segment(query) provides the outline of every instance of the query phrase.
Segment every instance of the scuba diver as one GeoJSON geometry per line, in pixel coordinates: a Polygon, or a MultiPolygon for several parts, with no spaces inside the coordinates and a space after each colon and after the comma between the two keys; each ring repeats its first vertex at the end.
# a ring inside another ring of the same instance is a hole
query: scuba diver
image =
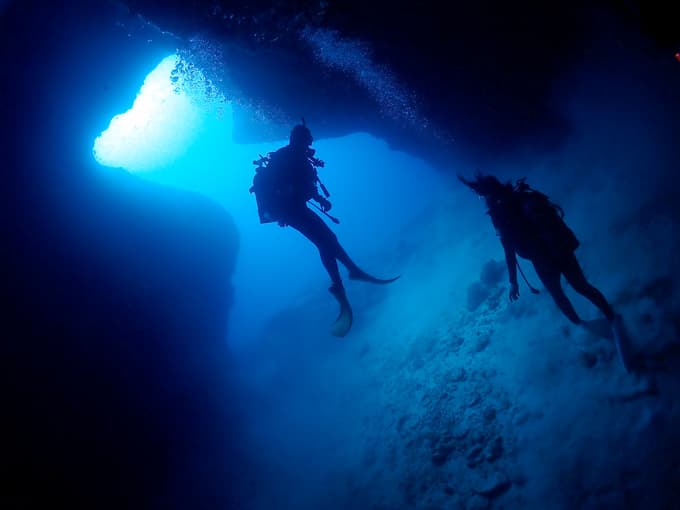
{"type": "MultiPolygon", "coordinates": [[[[510,182],[503,184],[495,176],[477,174],[473,181],[458,175],[459,180],[485,200],[491,220],[499,236],[504,249],[510,284],[509,298],[511,302],[519,299],[519,288],[517,282],[517,268],[521,272],[516,255],[531,261],[539,278],[561,311],[572,323],[583,326],[596,333],[598,321],[583,321],[578,315],[563,290],[560,281],[562,274],[575,291],[587,298],[603,313],[608,322],[607,326],[614,338],[619,355],[627,372],[631,371],[631,360],[628,345],[628,340],[621,315],[616,313],[602,293],[588,282],[574,253],[580,244],[573,232],[563,221],[563,210],[544,194],[532,188],[521,179],[513,186],[510,182]]],[[[529,286],[531,291],[536,294],[540,291],[529,286]]]]}
{"type": "Polygon", "coordinates": [[[324,166],[324,161],[314,157],[316,151],[311,148],[313,137],[304,120],[292,128],[289,139],[289,144],[253,162],[257,167],[250,192],[255,194],[261,223],[277,222],[280,227],[291,226],[308,239],[318,248],[323,265],[330,276],[332,284],[329,290],[339,303],[340,312],[331,329],[333,336],[344,337],[352,326],[352,310],[345,291],[338,267],[338,260],[349,270],[349,279],[364,281],[377,284],[385,284],[395,281],[398,277],[387,279],[378,279],[366,273],[353,262],[340,244],[336,236],[325,222],[306,205],[309,203],[335,223],[340,221],[328,213],[332,206],[328,199],[330,195],[318,176],[316,168],[324,166]],[[319,194],[319,186],[325,195],[319,194]],[[309,201],[316,201],[319,206],[309,201]]]}

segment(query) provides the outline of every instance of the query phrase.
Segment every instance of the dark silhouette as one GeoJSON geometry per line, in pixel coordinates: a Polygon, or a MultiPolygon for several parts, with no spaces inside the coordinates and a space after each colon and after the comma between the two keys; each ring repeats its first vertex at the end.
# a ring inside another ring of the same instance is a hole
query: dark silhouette
{"type": "Polygon", "coordinates": [[[585,297],[601,310],[609,323],[608,330],[612,332],[625,367],[629,370],[629,359],[622,320],[601,292],[588,282],[574,252],[580,244],[573,232],[563,221],[563,211],[544,194],[529,187],[522,178],[514,187],[511,183],[501,183],[496,177],[479,174],[471,181],[459,175],[459,180],[485,199],[489,215],[503,245],[510,281],[509,300],[514,301],[519,298],[519,289],[517,281],[517,255],[532,262],[537,275],[562,312],[573,324],[586,326],[593,332],[599,325],[598,321],[583,321],[578,315],[564,292],[560,282],[562,274],[576,292],[585,297]]]}
{"type": "Polygon", "coordinates": [[[258,167],[250,192],[255,192],[261,223],[277,222],[281,227],[290,226],[299,231],[318,248],[322,262],[330,277],[332,284],[329,290],[340,304],[340,313],[333,326],[332,333],[336,336],[345,336],[352,325],[352,312],[339,271],[337,261],[341,262],[348,270],[350,279],[365,281],[380,284],[390,283],[399,277],[385,280],[373,277],[362,270],[352,261],[332,231],[324,221],[307,206],[308,201],[315,200],[319,205],[317,209],[337,224],[339,221],[328,213],[332,206],[328,198],[330,196],[324,185],[320,182],[316,168],[324,166],[324,162],[314,157],[315,150],[311,148],[313,137],[303,120],[303,124],[298,124],[292,129],[288,145],[254,162],[258,167]],[[325,196],[319,193],[320,186],[325,196]]]}

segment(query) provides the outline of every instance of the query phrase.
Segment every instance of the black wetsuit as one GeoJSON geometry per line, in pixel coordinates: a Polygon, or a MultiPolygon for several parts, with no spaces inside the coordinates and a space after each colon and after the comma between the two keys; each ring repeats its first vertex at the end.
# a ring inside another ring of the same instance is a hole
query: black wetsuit
{"type": "Polygon", "coordinates": [[[607,319],[614,320],[615,313],[603,294],[588,282],[576,257],[573,250],[561,245],[558,238],[554,237],[548,242],[523,215],[519,205],[513,195],[508,194],[501,198],[496,197],[487,199],[488,212],[499,235],[504,249],[511,283],[517,286],[517,263],[516,254],[531,261],[539,278],[565,316],[575,324],[582,322],[563,290],[560,280],[562,274],[574,290],[588,299],[601,310],[607,319]]]}
{"type": "Polygon", "coordinates": [[[337,262],[338,260],[346,266],[351,273],[359,269],[349,257],[330,228],[320,217],[307,207],[306,202],[311,199],[321,202],[326,201],[320,196],[317,186],[317,172],[307,156],[307,148],[287,145],[271,155],[272,163],[280,168],[280,199],[276,209],[276,216],[280,225],[293,227],[301,233],[318,248],[322,262],[329,275],[334,286],[338,289],[343,288],[337,262]]]}

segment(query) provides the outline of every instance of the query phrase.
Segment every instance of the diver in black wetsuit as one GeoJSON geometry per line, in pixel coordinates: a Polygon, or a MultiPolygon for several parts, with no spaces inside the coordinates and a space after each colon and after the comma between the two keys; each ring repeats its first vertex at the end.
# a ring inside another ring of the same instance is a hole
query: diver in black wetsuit
{"type": "Polygon", "coordinates": [[[303,123],[295,126],[290,133],[289,144],[270,154],[267,159],[268,180],[259,182],[256,176],[252,190],[257,194],[261,222],[277,221],[280,226],[290,226],[299,231],[318,248],[322,262],[330,277],[332,284],[329,290],[340,304],[340,313],[332,329],[332,333],[337,336],[343,336],[349,331],[352,321],[352,311],[340,276],[337,261],[341,262],[348,270],[350,279],[359,280],[381,284],[393,282],[396,278],[385,280],[376,278],[361,270],[350,258],[339,242],[336,236],[324,221],[307,206],[309,199],[318,202],[320,210],[327,215],[332,206],[329,200],[320,194],[318,188],[319,181],[316,167],[324,164],[314,157],[315,151],[310,147],[313,141],[310,130],[303,123]]]}
{"type": "Polygon", "coordinates": [[[517,279],[517,255],[531,261],[539,278],[563,314],[574,324],[588,326],[588,322],[581,319],[565,294],[560,281],[562,274],[575,291],[584,296],[600,309],[609,322],[625,367],[629,371],[627,347],[621,316],[617,314],[602,293],[588,282],[574,253],[579,244],[573,233],[561,219],[561,215],[553,217],[545,211],[551,207],[561,210],[558,206],[552,205],[547,196],[530,188],[521,180],[515,188],[511,183],[502,184],[496,177],[478,174],[472,182],[459,175],[459,180],[485,199],[489,214],[503,246],[510,279],[509,300],[514,301],[520,297],[517,279]],[[521,192],[530,189],[530,194],[521,192]]]}

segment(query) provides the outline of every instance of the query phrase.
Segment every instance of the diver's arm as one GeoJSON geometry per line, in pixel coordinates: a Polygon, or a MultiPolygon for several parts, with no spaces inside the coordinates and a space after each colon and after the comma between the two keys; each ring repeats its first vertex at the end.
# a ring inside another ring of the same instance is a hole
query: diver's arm
{"type": "Polygon", "coordinates": [[[519,290],[517,280],[517,262],[515,250],[511,243],[505,239],[501,238],[501,242],[504,249],[506,262],[508,269],[510,288],[509,295],[510,301],[514,301],[519,298],[519,290]]]}
{"type": "Polygon", "coordinates": [[[321,203],[323,198],[319,191],[317,186],[316,183],[311,188],[309,193],[310,197],[310,199],[317,201],[315,202],[321,203]]]}
{"type": "Polygon", "coordinates": [[[504,249],[506,262],[508,268],[509,280],[511,284],[517,285],[517,264],[516,255],[513,247],[509,245],[506,241],[502,241],[504,249]]]}
{"type": "Polygon", "coordinates": [[[321,209],[325,212],[329,211],[331,209],[332,205],[330,201],[319,193],[317,189],[315,188],[313,196],[311,198],[317,202],[318,202],[321,207],[321,209]]]}
{"type": "Polygon", "coordinates": [[[320,193],[318,185],[320,181],[319,180],[317,174],[316,169],[313,169],[313,174],[314,178],[310,186],[310,198],[316,201],[320,205],[322,210],[326,212],[330,210],[332,206],[331,202],[324,196],[320,193]]]}

